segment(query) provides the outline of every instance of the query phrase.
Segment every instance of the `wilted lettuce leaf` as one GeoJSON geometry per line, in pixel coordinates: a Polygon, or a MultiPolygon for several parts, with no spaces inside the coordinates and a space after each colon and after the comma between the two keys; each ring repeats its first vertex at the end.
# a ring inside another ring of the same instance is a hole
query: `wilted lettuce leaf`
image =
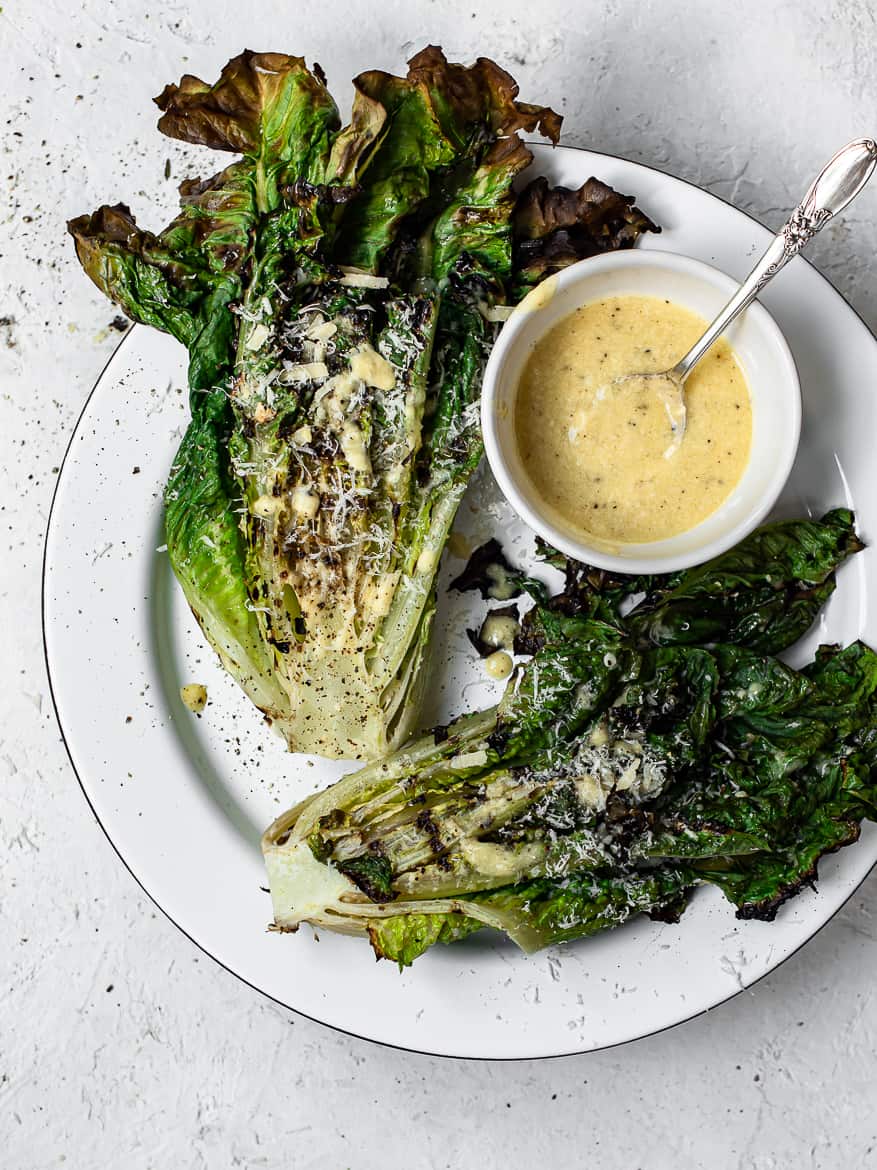
{"type": "Polygon", "coordinates": [[[833,649],[802,674],[736,647],[721,647],[724,695],[720,707],[723,717],[717,747],[701,786],[664,794],[651,838],[643,844],[642,857],[701,858],[698,869],[702,876],[720,886],[740,909],[742,916],[772,918],[780,904],[815,877],[819,856],[858,838],[860,820],[874,813],[870,749],[877,685],[877,655],[859,642],[841,651],[833,649]]]}
{"type": "Polygon", "coordinates": [[[397,962],[400,969],[409,965],[430,947],[438,943],[450,943],[465,937],[484,926],[482,922],[459,913],[450,912],[445,914],[412,914],[369,920],[368,935],[376,956],[397,962]]]}
{"type": "Polygon", "coordinates": [[[691,880],[682,869],[667,868],[618,876],[587,873],[570,875],[561,881],[537,880],[482,895],[472,903],[491,916],[491,925],[503,930],[523,949],[528,952],[614,928],[643,913],[674,919],[684,907],[691,880]]]}
{"type": "Polygon", "coordinates": [[[69,229],[75,240],[78,259],[91,279],[134,319],[168,332],[187,346],[195,337],[200,306],[212,281],[205,278],[203,258],[164,248],[161,238],[138,228],[129,208],[123,204],[100,207],[94,214],[82,216],[70,221],[69,229]]]}
{"type": "Polygon", "coordinates": [[[594,715],[605,707],[609,695],[618,693],[620,683],[640,672],[641,660],[617,628],[600,622],[545,614],[543,625],[546,641],[535,660],[537,665],[522,672],[515,685],[507,690],[497,709],[497,726],[489,742],[505,761],[528,760],[536,753],[571,741],[593,722],[594,715]]]}
{"type": "Polygon", "coordinates": [[[855,532],[852,514],[846,509],[835,509],[819,520],[783,521],[763,527],[725,554],[683,574],[679,582],[668,589],[659,589],[630,615],[628,626],[640,637],[657,644],[680,643],[701,644],[712,641],[739,643],[765,654],[777,654],[794,643],[811,626],[817,613],[835,588],[834,573],[839,564],[863,547],[855,532]]]}
{"type": "Polygon", "coordinates": [[[263,168],[285,164],[297,177],[306,178],[311,159],[328,153],[330,134],[341,127],[337,109],[326,88],[318,65],[312,72],[301,58],[278,53],[255,53],[247,49],[223,68],[219,79],[213,86],[192,75],[184,75],[178,85],[169,84],[155,100],[163,113],[157,125],[167,136],[256,159],[263,168]]]}
{"type": "Polygon", "coordinates": [[[345,217],[337,248],[352,264],[374,272],[399,234],[403,241],[418,238],[418,274],[445,278],[464,250],[474,257],[487,248],[487,273],[502,280],[511,272],[511,217],[514,201],[510,183],[533,157],[516,132],[539,130],[556,142],[561,119],[549,109],[517,102],[517,83],[495,63],[481,57],[470,68],[448,62],[439,48],[432,45],[411,59],[406,79],[375,70],[363,73],[355,81],[355,110],[366,113],[378,105],[387,112],[381,145],[365,171],[362,194],[345,217]],[[507,252],[496,264],[497,231],[507,252]]]}

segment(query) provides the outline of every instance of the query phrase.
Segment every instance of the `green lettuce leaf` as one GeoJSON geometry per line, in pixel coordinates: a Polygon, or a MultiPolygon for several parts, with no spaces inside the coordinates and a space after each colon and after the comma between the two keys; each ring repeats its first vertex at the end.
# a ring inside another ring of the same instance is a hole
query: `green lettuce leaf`
{"type": "Polygon", "coordinates": [[[463,914],[451,912],[446,914],[408,914],[368,922],[368,936],[376,956],[397,962],[401,969],[412,964],[414,960],[432,946],[439,943],[446,944],[459,940],[482,928],[484,923],[463,914]]]}

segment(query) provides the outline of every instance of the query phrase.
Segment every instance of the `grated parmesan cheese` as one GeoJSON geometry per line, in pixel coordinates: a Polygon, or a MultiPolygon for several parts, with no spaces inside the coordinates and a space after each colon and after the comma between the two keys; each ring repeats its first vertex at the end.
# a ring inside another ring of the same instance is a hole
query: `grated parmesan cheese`
{"type": "Polygon", "coordinates": [[[249,334],[245,343],[245,348],[249,351],[255,351],[260,349],[268,338],[270,332],[267,326],[261,323],[255,325],[249,334]]]}
{"type": "Polygon", "coordinates": [[[340,266],[343,274],[339,281],[340,284],[350,287],[381,289],[387,288],[389,284],[388,278],[375,275],[353,267],[340,266]]]}
{"type": "Polygon", "coordinates": [[[448,768],[455,770],[462,770],[470,768],[484,766],[487,762],[487,751],[481,748],[480,750],[462,754],[452,757],[448,762],[448,768]]]}
{"type": "Polygon", "coordinates": [[[296,384],[311,381],[322,381],[328,377],[328,369],[325,362],[319,361],[286,366],[279,379],[285,384],[296,384]]]}
{"type": "Polygon", "coordinates": [[[325,342],[334,336],[339,331],[336,322],[321,320],[310,325],[305,334],[307,338],[316,342],[325,342]]]}
{"type": "Polygon", "coordinates": [[[503,323],[508,320],[514,310],[514,306],[508,305],[490,305],[483,302],[479,302],[478,307],[479,312],[484,319],[490,323],[503,323]]]}

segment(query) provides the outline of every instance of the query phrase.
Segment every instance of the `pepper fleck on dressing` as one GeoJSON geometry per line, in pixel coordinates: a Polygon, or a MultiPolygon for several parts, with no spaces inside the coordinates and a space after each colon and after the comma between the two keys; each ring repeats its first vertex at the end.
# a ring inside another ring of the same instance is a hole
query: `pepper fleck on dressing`
{"type": "Polygon", "coordinates": [[[691,529],[714,512],[733,491],[748,464],[752,426],[750,399],[745,378],[726,339],[717,341],[684,383],[688,422],[681,443],[674,443],[660,382],[638,378],[610,387],[611,380],[632,373],[658,372],[672,367],[706,329],[707,322],[685,308],[658,297],[624,295],[588,303],[557,323],[533,348],[519,384],[515,413],[516,434],[524,468],[542,501],[566,524],[597,538],[620,543],[660,540],[691,529]]]}

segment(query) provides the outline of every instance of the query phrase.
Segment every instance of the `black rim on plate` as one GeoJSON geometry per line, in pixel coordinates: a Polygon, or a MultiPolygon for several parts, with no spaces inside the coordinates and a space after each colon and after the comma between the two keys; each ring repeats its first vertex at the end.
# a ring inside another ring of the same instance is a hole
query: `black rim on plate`
{"type": "MultiPolygon", "coordinates": [[[[185,929],[156,899],[131,867],[96,810],[74,760],[61,717],[53,683],[46,632],[47,562],[54,510],[68,457],[90,403],[105,374],[136,326],[132,325],[104,364],[80,411],[60,464],[46,525],[41,574],[41,620],[44,659],[49,690],[58,727],[69,762],[85,799],[97,823],[122,864],[153,905],[198,949],[240,982],[283,1009],[344,1035],[394,1050],[444,1059],[506,1062],[561,1059],[624,1047],[677,1028],[725,1005],[781,968],[815,938],[851,900],[877,867],[876,860],[832,914],[817,926],[810,935],[772,967],[750,983],[740,986],[711,1006],[696,1011],[674,1022],[622,1041],[538,1056],[478,1056],[437,1053],[373,1038],[325,1021],[296,1008],[261,988],[228,965],[185,929]]],[[[588,150],[587,153],[630,164],[693,188],[744,216],[763,231],[770,232],[754,216],[736,207],[728,200],[693,183],[654,166],[621,156],[588,150]]],[[[808,265],[843,303],[877,344],[877,340],[862,316],[825,275],[817,270],[806,257],[797,257],[808,265]]],[[[562,149],[586,152],[584,148],[562,146],[562,149]]]]}

